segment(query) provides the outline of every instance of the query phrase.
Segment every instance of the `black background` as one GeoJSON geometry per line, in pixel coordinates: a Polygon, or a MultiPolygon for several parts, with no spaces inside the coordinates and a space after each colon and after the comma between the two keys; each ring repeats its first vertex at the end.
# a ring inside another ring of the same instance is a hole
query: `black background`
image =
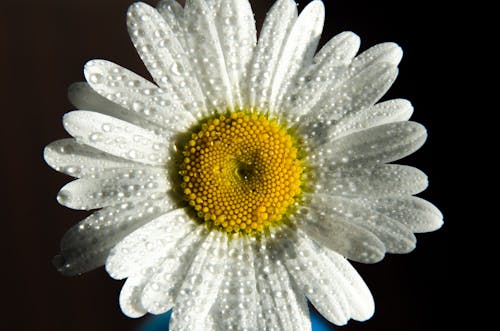
{"type": "MultiPolygon", "coordinates": [[[[42,156],[43,147],[50,142],[67,136],[61,125],[61,116],[72,108],[66,98],[66,89],[70,83],[83,80],[82,69],[85,61],[96,58],[105,58],[150,78],[128,38],[125,25],[125,13],[132,0],[28,0],[24,1],[4,0],[0,9],[1,121],[0,137],[1,147],[1,242],[3,255],[2,280],[3,325],[15,330],[135,330],[145,319],[133,320],[121,314],[118,304],[118,296],[122,282],[110,279],[102,268],[78,277],[62,277],[51,265],[51,257],[58,252],[59,240],[69,227],[84,217],[85,213],[70,210],[56,204],[55,195],[70,178],[52,171],[44,162],[42,156]]],[[[365,323],[351,322],[337,330],[446,330],[449,326],[452,289],[450,235],[459,217],[454,210],[451,196],[453,173],[448,170],[451,152],[447,118],[456,115],[443,98],[443,89],[448,84],[445,65],[449,46],[446,41],[447,20],[439,8],[431,7],[420,1],[325,1],[327,15],[322,44],[341,31],[350,30],[361,36],[363,50],[377,43],[391,40],[401,45],[405,52],[398,80],[384,99],[399,97],[410,99],[416,109],[412,119],[426,125],[430,138],[421,150],[400,162],[418,167],[428,174],[431,186],[420,196],[438,205],[445,217],[445,226],[435,233],[418,235],[417,250],[407,255],[389,255],[377,265],[354,264],[367,283],[375,297],[376,311],[372,319],[365,323]]],[[[259,27],[272,2],[251,0],[259,27]]],[[[300,9],[308,2],[301,1],[300,9]]],[[[157,1],[146,1],[154,6],[157,1]]]]}

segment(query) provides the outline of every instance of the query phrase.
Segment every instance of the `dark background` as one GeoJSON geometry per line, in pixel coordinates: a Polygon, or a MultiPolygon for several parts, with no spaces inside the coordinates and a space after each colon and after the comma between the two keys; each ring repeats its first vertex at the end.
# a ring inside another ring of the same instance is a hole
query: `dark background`
{"type": "MultiPolygon", "coordinates": [[[[83,80],[82,68],[86,61],[95,58],[105,58],[150,78],[128,38],[125,23],[125,13],[132,0],[24,0],[3,0],[0,10],[1,126],[0,132],[1,152],[0,172],[2,188],[1,241],[3,257],[2,278],[2,326],[18,330],[135,330],[146,319],[132,320],[121,314],[118,304],[118,297],[122,282],[110,279],[102,268],[78,277],[63,277],[51,265],[51,257],[58,252],[59,240],[67,229],[85,216],[83,212],[72,211],[57,204],[54,196],[70,178],[52,171],[44,162],[42,156],[43,147],[50,142],[67,136],[61,125],[61,116],[72,108],[66,98],[66,89],[70,83],[83,80]]],[[[361,37],[363,50],[379,42],[394,41],[401,45],[405,52],[398,80],[384,99],[399,97],[410,99],[416,109],[412,119],[426,125],[430,138],[421,150],[400,162],[418,167],[428,174],[431,186],[421,196],[437,205],[445,216],[445,226],[435,233],[418,235],[417,250],[407,255],[389,255],[377,265],[354,264],[371,289],[376,301],[375,316],[366,323],[351,322],[337,330],[448,330],[449,312],[452,301],[450,235],[459,217],[453,209],[451,196],[453,173],[449,171],[450,141],[448,117],[455,115],[442,95],[447,84],[444,63],[449,49],[445,38],[447,26],[442,11],[418,1],[380,1],[324,0],[327,12],[322,44],[341,31],[352,30],[361,37]]],[[[272,2],[259,0],[252,2],[259,27],[272,2]]],[[[308,2],[301,1],[300,9],[308,2]]]]}

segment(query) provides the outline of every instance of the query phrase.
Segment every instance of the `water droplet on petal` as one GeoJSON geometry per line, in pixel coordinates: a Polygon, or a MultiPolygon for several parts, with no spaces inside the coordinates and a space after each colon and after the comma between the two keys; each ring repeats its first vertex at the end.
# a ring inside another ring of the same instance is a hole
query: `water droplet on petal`
{"type": "Polygon", "coordinates": [[[96,132],[90,134],[89,139],[92,142],[98,142],[101,138],[101,134],[96,132]]]}
{"type": "Polygon", "coordinates": [[[133,150],[130,150],[127,155],[130,159],[136,159],[138,155],[137,156],[137,151],[133,150]]]}
{"type": "Polygon", "coordinates": [[[80,174],[81,170],[81,168],[80,167],[72,166],[68,166],[65,170],[66,173],[72,176],[78,176],[80,174]]]}
{"type": "Polygon", "coordinates": [[[90,76],[90,82],[94,84],[98,84],[102,82],[103,78],[102,74],[98,73],[95,73],[90,76]]]}
{"type": "Polygon", "coordinates": [[[144,108],[144,104],[142,102],[136,101],[134,103],[133,101],[132,107],[135,112],[140,112],[144,108]]]}

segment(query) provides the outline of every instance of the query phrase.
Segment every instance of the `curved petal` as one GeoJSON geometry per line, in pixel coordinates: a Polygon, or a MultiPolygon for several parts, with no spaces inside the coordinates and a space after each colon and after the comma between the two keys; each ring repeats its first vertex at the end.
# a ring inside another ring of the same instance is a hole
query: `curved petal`
{"type": "Polygon", "coordinates": [[[129,123],[109,116],[93,112],[85,111],[74,111],[64,115],[63,124],[67,132],[77,139],[77,141],[98,149],[112,155],[133,161],[151,165],[164,165],[170,158],[170,153],[169,149],[165,144],[167,137],[158,135],[152,132],[129,123]]]}
{"type": "Polygon", "coordinates": [[[120,168],[145,168],[145,166],[141,167],[141,165],[103,152],[90,146],[78,143],[75,139],[67,138],[50,143],[44,150],[44,159],[55,170],[77,178],[94,176],[107,169],[120,168]]]}
{"type": "Polygon", "coordinates": [[[249,89],[250,101],[250,106],[265,110],[269,109],[269,98],[271,91],[272,80],[283,48],[289,34],[297,18],[297,7],[295,1],[291,0],[277,0],[268,13],[263,24],[257,46],[251,63],[249,79],[250,83],[249,89]]]}
{"type": "Polygon", "coordinates": [[[317,145],[324,142],[315,140],[316,136],[312,130],[317,122],[323,123],[329,126],[335,124],[340,121],[349,114],[374,105],[388,90],[397,77],[398,69],[391,65],[384,63],[371,65],[356,76],[349,79],[326,95],[323,99],[319,100],[316,104],[303,118],[308,118],[304,121],[300,120],[301,132],[307,137],[311,137],[311,144],[317,145]]]}
{"type": "Polygon", "coordinates": [[[362,165],[365,166],[386,163],[398,160],[413,153],[421,147],[427,138],[427,133],[425,127],[418,123],[414,122],[396,122],[382,125],[354,133],[331,141],[320,146],[307,157],[307,161],[320,169],[330,167],[330,168],[362,165]]]}
{"type": "Polygon", "coordinates": [[[337,325],[345,325],[350,318],[358,320],[365,320],[371,317],[374,311],[374,303],[372,295],[364,282],[351,265],[339,254],[324,249],[313,242],[300,232],[296,243],[287,247],[284,251],[285,256],[284,261],[288,270],[301,289],[320,313],[331,322],[337,325]]]}
{"type": "Polygon", "coordinates": [[[308,118],[307,124],[299,124],[298,129],[299,133],[308,138],[310,144],[315,146],[324,144],[330,141],[358,132],[378,126],[391,123],[406,121],[410,118],[413,112],[413,107],[409,101],[402,99],[395,99],[379,103],[373,106],[354,110],[338,121],[326,120],[327,121],[320,120],[316,117],[309,115],[303,116],[308,118]],[[314,117],[314,122],[311,117],[314,117]]]}
{"type": "Polygon", "coordinates": [[[233,93],[233,99],[241,110],[248,105],[247,85],[248,68],[256,43],[256,30],[254,16],[250,4],[247,0],[227,0],[220,1],[215,13],[215,21],[227,70],[231,85],[230,87],[233,93]]]}
{"type": "Polygon", "coordinates": [[[404,196],[416,194],[421,192],[426,189],[428,184],[427,177],[423,172],[416,168],[404,165],[390,164],[385,164],[367,167],[338,169],[331,171],[327,169],[316,169],[314,181],[315,183],[315,192],[320,193],[337,196],[358,197],[373,197],[404,196]]]}
{"type": "Polygon", "coordinates": [[[322,204],[322,200],[315,201],[314,196],[306,195],[305,198],[307,206],[300,207],[290,218],[294,221],[298,228],[312,238],[317,242],[351,260],[364,263],[375,263],[382,260],[386,252],[384,243],[374,234],[368,230],[356,224],[352,223],[349,219],[342,215],[336,215],[333,217],[329,214],[331,206],[322,204]]]}
{"type": "Polygon", "coordinates": [[[333,67],[349,65],[359,50],[360,44],[360,38],[354,33],[350,31],[346,31],[338,34],[329,40],[314,57],[313,62],[314,66],[319,69],[320,66],[329,67],[333,67]]]}
{"type": "Polygon", "coordinates": [[[149,312],[153,314],[160,314],[166,312],[172,308],[180,292],[181,287],[187,276],[191,264],[195,259],[201,244],[208,233],[203,229],[198,226],[194,230],[185,237],[180,239],[176,242],[172,242],[167,249],[164,250],[165,257],[159,262],[153,265],[155,268],[148,279],[140,295],[142,306],[149,312]]]}
{"type": "Polygon", "coordinates": [[[281,52],[274,75],[271,87],[269,99],[271,112],[275,112],[281,104],[281,100],[301,69],[310,65],[317,48],[321,34],[323,29],[325,10],[323,2],[316,0],[309,3],[300,14],[290,32],[281,52]]]}
{"type": "Polygon", "coordinates": [[[131,318],[138,318],[143,316],[148,312],[142,305],[140,301],[140,296],[149,276],[152,271],[148,271],[143,275],[135,275],[127,279],[121,289],[119,299],[119,304],[122,311],[125,315],[131,318]]]}
{"type": "Polygon", "coordinates": [[[304,68],[301,73],[294,81],[292,85],[285,94],[285,98],[281,107],[289,117],[296,116],[305,113],[304,106],[314,98],[319,97],[318,92],[322,90],[323,86],[330,85],[341,76],[354,57],[358,50],[360,45],[360,38],[352,32],[343,32],[332,38],[315,56],[312,64],[304,68]]]}
{"type": "Polygon", "coordinates": [[[216,111],[225,112],[228,108],[232,109],[234,104],[233,95],[231,89],[231,83],[228,74],[223,51],[220,39],[214,19],[214,14],[204,1],[206,0],[187,0],[184,10],[185,11],[186,43],[188,56],[192,59],[193,68],[205,97],[206,106],[209,113],[216,111]]]}
{"type": "Polygon", "coordinates": [[[148,310],[144,307],[141,301],[144,289],[167,255],[175,251],[175,246],[180,238],[184,239],[183,243],[192,243],[191,237],[197,237],[192,234],[193,228],[186,219],[185,210],[179,209],[162,216],[141,227],[126,237],[112,249],[106,261],[106,269],[111,276],[118,279],[128,277],[120,293],[120,307],[125,315],[129,317],[135,318],[143,316],[148,310]],[[130,246],[131,242],[136,245],[130,246]],[[187,233],[188,238],[185,237],[187,233]],[[125,276],[119,277],[124,274],[125,276]]]}
{"type": "Polygon", "coordinates": [[[102,60],[91,60],[85,66],[85,76],[91,87],[100,94],[110,100],[154,123],[170,131],[176,132],[189,127],[196,121],[190,112],[185,111],[180,101],[175,99],[169,91],[165,91],[136,74],[120,66],[108,61],[102,60]]]}
{"type": "Polygon", "coordinates": [[[443,216],[439,209],[429,202],[418,197],[410,196],[405,196],[403,197],[377,197],[359,199],[359,203],[366,207],[374,210],[379,213],[383,214],[401,223],[411,231],[417,233],[431,232],[440,228],[443,223],[443,216]]]}
{"type": "Polygon", "coordinates": [[[402,58],[403,54],[401,47],[395,43],[391,42],[385,42],[373,46],[362,53],[358,56],[352,61],[352,65],[353,71],[364,68],[371,65],[375,63],[388,63],[394,66],[398,66],[402,58]]]}
{"type": "Polygon", "coordinates": [[[184,10],[177,0],[162,0],[158,3],[156,8],[165,21],[167,25],[168,25],[180,44],[182,45],[185,51],[184,23],[184,10]]]}
{"type": "Polygon", "coordinates": [[[262,238],[254,244],[255,264],[255,276],[257,284],[257,297],[259,313],[259,317],[257,320],[258,330],[294,330],[298,331],[307,330],[311,330],[311,326],[307,304],[304,296],[298,289],[296,285],[289,275],[284,266],[279,259],[279,251],[283,240],[287,240],[280,238],[276,243],[272,237],[270,239],[262,238]]]}
{"type": "Polygon", "coordinates": [[[125,108],[99,94],[86,82],[77,82],[70,85],[68,89],[68,97],[70,101],[77,109],[93,111],[120,119],[146,129],[160,133],[165,129],[154,123],[142,114],[125,108]]]}
{"type": "Polygon", "coordinates": [[[107,207],[95,212],[68,230],[63,237],[61,241],[61,250],[60,254],[54,258],[54,264],[59,271],[66,275],[76,275],[94,269],[103,265],[109,253],[110,249],[126,236],[141,226],[165,213],[171,209],[170,205],[165,203],[165,198],[160,198],[162,199],[131,202],[113,206],[107,207]]]}
{"type": "MultiPolygon", "coordinates": [[[[137,2],[131,5],[127,14],[127,25],[131,39],[138,53],[155,81],[165,92],[174,97],[170,98],[179,102],[183,105],[185,110],[190,112],[198,118],[202,115],[206,107],[202,87],[196,77],[196,68],[191,65],[187,47],[184,40],[179,40],[172,27],[165,20],[156,9],[144,3],[137,2]]],[[[184,20],[188,19],[190,13],[186,13],[184,20]]]]}
{"type": "Polygon", "coordinates": [[[218,294],[223,278],[227,261],[227,252],[228,238],[226,234],[216,231],[211,231],[201,246],[196,255],[181,286],[175,301],[175,307],[173,311],[170,323],[171,330],[187,330],[200,331],[204,330],[204,326],[202,322],[206,320],[212,306],[218,298],[218,294]]]}
{"type": "Polygon", "coordinates": [[[258,330],[257,326],[256,287],[256,281],[254,271],[254,254],[249,239],[243,236],[234,236],[229,243],[228,262],[223,281],[219,293],[219,298],[213,307],[211,313],[218,330],[258,330]]]}
{"type": "Polygon", "coordinates": [[[197,228],[196,224],[191,220],[184,209],[178,209],[161,216],[142,226],[127,236],[112,248],[106,261],[106,270],[110,276],[116,279],[122,279],[137,274],[150,267],[157,265],[171,253],[171,250],[176,249],[177,242],[185,237],[197,228]]]}
{"type": "Polygon", "coordinates": [[[294,100],[295,104],[294,111],[304,114],[311,112],[315,115],[304,116],[301,120],[304,126],[308,127],[318,121],[318,116],[323,121],[327,121],[338,120],[361,105],[370,106],[374,104],[387,90],[391,85],[397,75],[397,67],[402,57],[402,50],[397,44],[391,43],[385,43],[374,46],[353,59],[347,70],[342,71],[335,79],[331,79],[328,84],[321,84],[317,90],[311,90],[310,93],[304,93],[301,97],[294,100]],[[370,93],[364,97],[363,92],[370,93]],[[353,96],[351,104],[349,96],[353,96]],[[359,101],[354,97],[360,97],[359,101]]]}
{"type": "Polygon", "coordinates": [[[354,224],[367,230],[374,234],[380,241],[384,243],[385,248],[388,253],[407,253],[413,250],[416,245],[416,239],[412,232],[400,223],[374,210],[366,208],[360,203],[352,199],[341,197],[316,194],[311,197],[313,201],[311,208],[315,207],[320,208],[334,220],[339,217],[352,224],[354,224]]]}
{"type": "Polygon", "coordinates": [[[59,192],[57,198],[58,202],[67,207],[74,209],[88,210],[130,202],[163,196],[167,200],[167,192],[170,188],[170,183],[166,177],[165,170],[152,168],[138,169],[108,169],[97,174],[92,178],[82,178],[71,182],[65,185],[59,192]]]}
{"type": "MultiPolygon", "coordinates": [[[[413,112],[413,107],[409,101],[402,99],[393,99],[369,107],[363,108],[358,111],[354,111],[348,114],[337,123],[326,128],[326,130],[317,130],[315,135],[318,136],[317,141],[322,132],[326,133],[324,142],[329,141],[360,131],[385,124],[406,121],[410,118],[413,112]]],[[[318,127],[322,125],[319,123],[318,127]]],[[[321,140],[319,143],[323,143],[321,140]]]]}

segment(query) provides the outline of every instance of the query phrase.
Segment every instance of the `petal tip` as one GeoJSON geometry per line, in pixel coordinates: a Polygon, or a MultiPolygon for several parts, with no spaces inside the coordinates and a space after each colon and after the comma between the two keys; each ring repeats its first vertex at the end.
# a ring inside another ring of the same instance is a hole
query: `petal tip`
{"type": "Polygon", "coordinates": [[[58,254],[53,257],[52,262],[53,266],[57,269],[58,272],[65,276],[74,276],[79,274],[72,269],[70,264],[67,261],[63,254],[58,254]]]}

